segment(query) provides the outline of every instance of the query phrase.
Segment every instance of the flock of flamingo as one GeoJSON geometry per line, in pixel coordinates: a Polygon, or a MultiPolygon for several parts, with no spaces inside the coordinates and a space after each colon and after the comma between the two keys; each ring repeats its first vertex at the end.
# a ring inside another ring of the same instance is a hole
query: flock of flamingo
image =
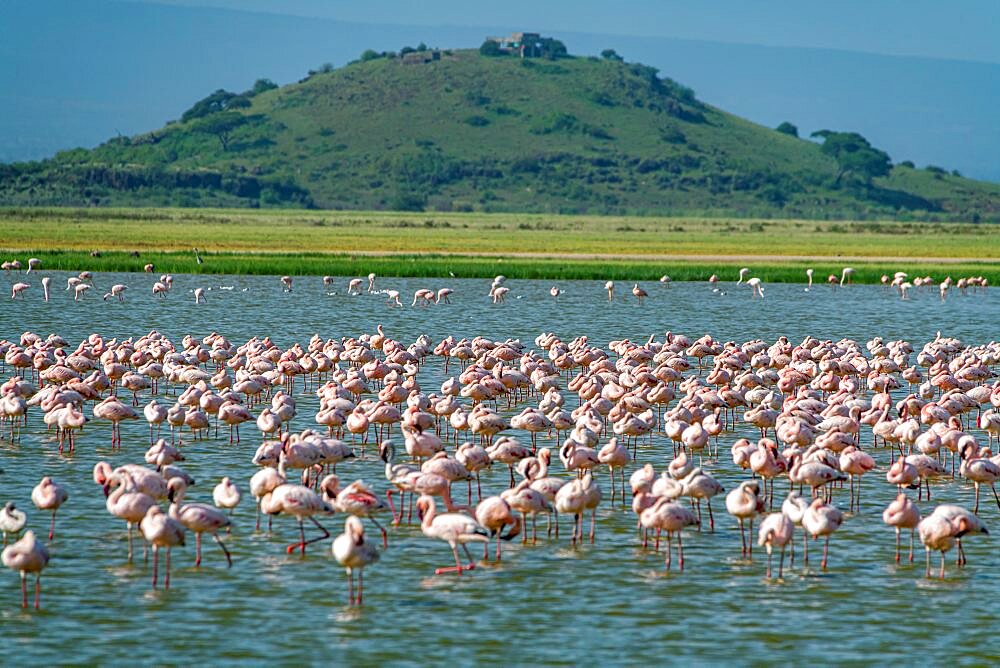
{"type": "MultiPolygon", "coordinates": [[[[936,285],[942,302],[953,287],[965,296],[970,288],[975,292],[989,288],[989,280],[982,276],[961,277],[956,280],[949,275],[938,282],[930,276],[910,277],[907,272],[899,271],[890,276],[884,273],[880,280],[882,287],[894,289],[903,300],[908,299],[912,289],[926,289],[936,285]]],[[[411,307],[445,303],[449,303],[454,290],[448,286],[437,289],[419,288],[414,291],[411,307]]],[[[73,292],[74,301],[80,301],[94,285],[92,271],[82,271],[76,276],[69,276],[65,290],[73,292]]],[[[748,286],[752,298],[764,298],[764,284],[760,278],[750,276],[752,270],[748,267],[739,268],[736,286],[748,286]]],[[[376,273],[367,275],[367,293],[385,295],[386,304],[392,307],[404,307],[399,289],[376,289],[376,273]]],[[[33,286],[27,282],[27,275],[41,270],[41,260],[30,257],[24,277],[11,285],[11,299],[25,298],[25,292],[33,286]]],[[[510,291],[504,275],[498,275],[492,281],[488,295],[495,304],[503,303],[510,291]]],[[[164,297],[172,291],[174,278],[171,274],[163,274],[150,286],[153,296],[164,297]]],[[[834,274],[828,275],[826,283],[833,288],[852,284],[855,271],[852,267],[844,267],[839,278],[834,274]]],[[[129,285],[117,283],[110,286],[103,296],[103,301],[114,300],[124,302],[129,285]]],[[[348,280],[346,294],[356,296],[363,294],[365,278],[352,278],[348,280]]],[[[19,260],[4,261],[0,267],[5,273],[19,273],[23,266],[19,260]]],[[[641,303],[650,293],[636,281],[631,289],[631,294],[641,303]]],[[[50,300],[51,276],[42,276],[40,282],[44,302],[50,300]]],[[[206,287],[195,287],[191,291],[196,304],[206,303],[206,287]]],[[[289,275],[283,275],[279,279],[283,291],[291,293],[295,279],[289,275]]],[[[715,293],[726,294],[716,273],[707,278],[715,293]]],[[[604,286],[609,302],[615,299],[615,282],[609,279],[604,286]]],[[[813,290],[814,270],[808,269],[804,272],[807,279],[805,291],[813,290]]],[[[335,287],[335,277],[327,275],[321,278],[325,290],[335,287]]],[[[557,300],[565,291],[557,285],[553,285],[548,293],[557,300]]],[[[668,274],[658,279],[661,286],[670,287],[672,280],[668,274]]],[[[145,264],[144,273],[154,273],[154,264],[145,264]]]]}
{"type": "MultiPolygon", "coordinates": [[[[665,567],[670,570],[675,542],[678,568],[684,569],[683,535],[716,529],[712,499],[723,494],[725,508],[739,526],[742,557],[752,558],[754,543],[767,551],[766,577],[772,578],[772,553],[779,552],[777,577],[782,579],[787,548],[795,559],[795,533],[802,534],[803,560],[808,565],[808,538],[823,539],[822,570],[827,568],[830,539],[845,521],[863,521],[861,487],[867,475],[899,490],[881,517],[896,533],[896,561],[901,561],[900,534],[910,533],[909,562],[916,533],[925,548],[925,575],[931,578],[931,552],[941,553],[939,577],[945,577],[945,554],[957,545],[959,567],[966,564],[963,540],[988,531],[980,512],[980,487],[988,486],[999,508],[1000,457],[990,450],[1000,434],[1000,384],[995,379],[1000,343],[972,345],[940,335],[917,348],[905,340],[830,340],[721,342],[706,334],[694,340],[672,332],[643,341],[616,340],[601,348],[582,336],[569,340],[544,332],[533,341],[419,337],[407,345],[378,328],[377,332],[282,347],[265,335],[236,344],[219,333],[173,341],[158,332],[118,340],[93,333],[74,344],[60,336],[23,332],[16,341],[0,340],[1,373],[10,374],[0,386],[0,438],[18,448],[27,429],[33,443],[72,458],[79,432],[109,423],[110,452],[120,460],[133,459],[146,447],[142,462],[98,463],[93,469],[94,493],[104,493],[108,513],[126,523],[129,563],[133,560],[133,528],[152,552],[152,586],[158,584],[160,551],[165,555],[164,587],[170,588],[170,553],[195,533],[195,566],[200,565],[202,536],[211,536],[232,566],[224,536],[234,529],[233,511],[248,491],[257,508],[256,532],[278,516],[294,518],[299,539],[285,548],[290,554],[332,537],[321,520],[335,512],[346,516],[342,531],[327,548],[347,572],[349,602],[362,603],[365,570],[389,547],[389,532],[378,516],[389,513],[393,527],[411,522],[415,508],[422,535],[448,544],[455,562],[434,572],[460,575],[477,567],[467,544],[483,543],[483,561],[502,560],[501,541],[537,542],[537,515],[545,515],[548,534],[560,538],[560,516],[572,517],[571,545],[594,542],[600,504],[633,514],[641,547],[658,552],[665,534],[665,567]],[[250,455],[241,446],[240,425],[247,423],[259,433],[251,459],[258,469],[247,481],[228,475],[212,489],[212,504],[185,501],[194,480],[180,466],[191,452],[184,445],[203,438],[237,458],[250,455]],[[746,477],[727,492],[709,467],[719,464],[719,440],[751,428],[755,435],[728,443],[732,462],[746,477]],[[972,510],[950,502],[932,506],[931,493],[948,496],[970,483],[976,492],[972,510]],[[149,438],[121,437],[121,422],[146,419],[149,438]],[[292,429],[302,401],[319,402],[307,429],[292,429]],[[351,477],[375,472],[368,463],[376,454],[384,466],[377,482],[351,477]],[[483,495],[482,475],[502,492],[483,495]],[[378,528],[380,540],[369,538],[364,521],[378,528]],[[605,468],[609,485],[597,482],[605,468]]],[[[0,510],[4,564],[21,575],[22,606],[28,607],[28,577],[35,577],[35,608],[40,604],[40,579],[51,558],[47,545],[28,525],[27,502],[15,498],[0,510]]],[[[46,475],[31,492],[30,504],[48,516],[48,542],[56,539],[56,512],[78,494],[46,475]]],[[[427,303],[446,301],[450,292],[426,290],[427,303]]],[[[489,290],[493,299],[502,302],[503,276],[489,290]]],[[[93,275],[81,275],[75,287],[93,283],[93,275]]]]}

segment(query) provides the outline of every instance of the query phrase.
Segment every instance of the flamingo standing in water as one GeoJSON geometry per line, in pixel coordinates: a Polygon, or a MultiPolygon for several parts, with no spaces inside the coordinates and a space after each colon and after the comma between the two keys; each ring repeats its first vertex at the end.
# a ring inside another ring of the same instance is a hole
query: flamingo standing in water
{"type": "MultiPolygon", "coordinates": [[[[213,502],[216,507],[229,510],[228,516],[232,518],[233,512],[240,502],[242,497],[239,487],[227,476],[222,478],[219,484],[213,488],[213,502]]],[[[231,525],[227,529],[227,534],[231,528],[231,525]]]]}
{"type": "Polygon", "coordinates": [[[345,568],[349,583],[349,604],[361,605],[363,596],[363,569],[379,561],[380,555],[375,545],[365,540],[364,527],[360,519],[352,515],[346,518],[344,532],[333,541],[331,550],[336,560],[345,568]],[[358,580],[357,597],[354,596],[354,574],[355,569],[358,573],[358,580]]]}
{"type": "Polygon", "coordinates": [[[794,545],[793,539],[794,525],[791,519],[783,512],[769,514],[761,523],[759,530],[758,545],[765,547],[768,555],[767,577],[772,578],[772,552],[774,547],[781,547],[779,566],[778,579],[782,577],[785,549],[788,544],[794,545]]]}
{"type": "Polygon", "coordinates": [[[760,297],[762,300],[764,297],[763,292],[763,288],[762,284],[761,279],[757,277],[753,277],[746,281],[746,284],[752,288],[752,298],[760,297]]]}
{"type": "Polygon", "coordinates": [[[614,298],[614,282],[610,280],[605,283],[605,289],[608,295],[608,301],[612,302],[614,298]]]}
{"type": "Polygon", "coordinates": [[[489,542],[489,531],[475,520],[463,513],[450,513],[437,514],[433,497],[422,495],[418,500],[416,505],[421,522],[421,530],[425,536],[445,541],[452,549],[456,565],[452,567],[442,567],[435,570],[436,576],[450,571],[461,575],[464,570],[474,570],[475,564],[466,544],[470,542],[489,542]],[[469,562],[467,566],[462,565],[457,548],[461,544],[469,562]]]}
{"type": "Polygon", "coordinates": [[[230,553],[218,535],[218,530],[230,526],[230,521],[226,515],[216,508],[203,503],[194,503],[182,504],[187,484],[182,478],[176,477],[170,479],[168,483],[169,516],[178,521],[188,529],[194,532],[196,536],[196,554],[195,567],[201,566],[201,535],[209,532],[225,554],[228,566],[232,567],[232,561],[230,553]]]}
{"type": "MultiPolygon", "coordinates": [[[[314,515],[322,513],[330,513],[335,510],[311,489],[302,485],[284,483],[276,487],[261,499],[261,509],[266,513],[272,515],[284,513],[295,517],[298,523],[300,531],[300,542],[287,545],[286,551],[290,554],[298,548],[304,557],[306,545],[325,539],[330,536],[329,531],[315,519],[314,515]],[[308,518],[324,535],[306,541],[303,520],[308,518]]],[[[284,462],[284,452],[280,460],[284,462]]]]}
{"type": "Polygon", "coordinates": [[[131,563],[133,556],[133,526],[140,523],[148,511],[156,502],[151,496],[137,489],[133,477],[126,471],[121,471],[116,474],[112,474],[105,483],[105,491],[116,485],[116,488],[107,496],[106,507],[108,512],[118,518],[126,521],[128,534],[128,562],[131,563]]]}
{"type": "Polygon", "coordinates": [[[756,481],[744,481],[726,495],[726,505],[728,512],[737,518],[741,535],[742,549],[741,556],[752,556],[753,528],[753,518],[765,511],[765,500],[760,494],[760,484],[756,481]],[[744,536],[744,524],[745,520],[749,520],[748,536],[744,536]]]}
{"type": "Polygon", "coordinates": [[[5,566],[19,572],[21,580],[22,600],[22,608],[28,608],[27,595],[27,577],[30,572],[36,575],[34,608],[39,610],[40,604],[40,577],[49,560],[49,553],[45,546],[38,541],[33,531],[29,530],[20,540],[4,548],[0,558],[5,566]]]}
{"type": "Polygon", "coordinates": [[[641,304],[644,298],[648,296],[648,293],[643,288],[639,287],[638,283],[635,283],[632,289],[632,293],[637,299],[640,304],[641,304]]]}
{"type": "Polygon", "coordinates": [[[153,547],[153,564],[152,583],[154,590],[157,586],[158,574],[158,564],[159,550],[162,548],[166,549],[166,572],[164,585],[165,589],[169,589],[170,583],[170,559],[171,549],[176,546],[183,546],[185,542],[185,528],[181,523],[165,514],[159,506],[154,504],[148,509],[146,514],[140,523],[140,530],[145,538],[153,547]]]}
{"type": "MultiPolygon", "coordinates": [[[[509,503],[500,496],[493,496],[482,500],[477,506],[475,512],[476,521],[490,532],[491,537],[496,537],[496,558],[498,562],[502,559],[500,543],[501,539],[509,541],[521,531],[521,518],[515,515],[509,503]],[[509,524],[512,528],[505,534],[501,533],[509,524]]],[[[489,542],[484,544],[484,561],[488,560],[488,550],[489,542]]]]}
{"type": "Polygon", "coordinates": [[[68,492],[61,485],[57,483],[49,476],[45,476],[32,491],[31,495],[31,499],[35,506],[40,510],[51,510],[51,516],[50,531],[48,537],[49,541],[53,539],[56,513],[61,505],[68,499],[68,492]]]}
{"type": "MultiPolygon", "coordinates": [[[[826,570],[828,561],[828,549],[830,535],[838,529],[842,523],[844,518],[843,513],[833,505],[826,502],[822,497],[816,497],[803,514],[802,521],[804,529],[816,540],[820,536],[825,536],[824,550],[821,568],[826,570]]],[[[809,556],[805,556],[806,564],[809,556]]]]}
{"type": "Polygon", "coordinates": [[[0,530],[3,534],[3,545],[6,546],[8,542],[8,536],[12,534],[16,537],[26,524],[27,516],[25,512],[17,509],[14,502],[8,502],[0,512],[0,530]]]}
{"type": "Polygon", "coordinates": [[[882,517],[885,524],[894,527],[896,536],[895,545],[895,562],[900,563],[900,529],[905,528],[910,530],[910,540],[909,561],[913,562],[913,549],[914,531],[919,524],[921,519],[918,508],[908,497],[905,493],[900,492],[883,512],[882,517]]]}
{"type": "Polygon", "coordinates": [[[678,543],[678,563],[680,571],[684,568],[683,547],[681,532],[684,527],[701,524],[692,511],[665,497],[660,497],[652,506],[643,511],[640,517],[640,522],[646,529],[655,528],[659,532],[667,532],[667,546],[665,562],[666,569],[669,570],[671,566],[672,536],[677,533],[678,543]]]}
{"type": "Polygon", "coordinates": [[[625,466],[631,461],[631,457],[627,449],[619,444],[618,445],[617,438],[612,438],[609,442],[599,450],[597,456],[600,463],[607,464],[609,468],[609,475],[611,479],[612,497],[612,504],[616,498],[616,488],[614,472],[616,468],[619,470],[621,482],[621,491],[622,501],[625,502],[625,466]]]}

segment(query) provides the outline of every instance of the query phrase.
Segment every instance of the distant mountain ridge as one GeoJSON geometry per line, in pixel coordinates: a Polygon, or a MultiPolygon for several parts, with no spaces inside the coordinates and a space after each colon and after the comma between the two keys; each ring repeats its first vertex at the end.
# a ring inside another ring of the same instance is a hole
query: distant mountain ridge
{"type": "Polygon", "coordinates": [[[179,121],[141,135],[113,138],[93,150],[75,149],[41,162],[0,165],[0,205],[66,205],[295,206],[348,209],[456,210],[774,216],[813,218],[933,218],[983,221],[1000,219],[1000,185],[975,181],[941,171],[896,165],[884,177],[842,179],[844,167],[816,143],[757,125],[699,101],[688,87],[658,76],[656,69],[610,57],[526,58],[484,56],[474,50],[447,50],[388,57],[372,52],[351,65],[314,72],[299,82],[281,88],[264,85],[241,94],[221,92],[198,103],[179,121]]]}

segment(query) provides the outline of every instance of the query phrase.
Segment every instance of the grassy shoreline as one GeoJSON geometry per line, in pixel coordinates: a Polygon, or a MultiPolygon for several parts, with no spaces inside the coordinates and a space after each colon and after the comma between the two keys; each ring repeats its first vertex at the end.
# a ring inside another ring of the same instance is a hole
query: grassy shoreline
{"type": "Polygon", "coordinates": [[[674,280],[706,280],[713,272],[723,280],[735,279],[740,266],[747,266],[765,282],[804,282],[806,268],[813,268],[818,283],[852,265],[857,282],[878,283],[882,275],[904,270],[912,276],[953,277],[979,275],[1000,283],[1000,225],[945,224],[882,222],[627,217],[290,210],[167,209],[0,209],[0,256],[5,260],[38,257],[49,270],[139,271],[150,262],[157,272],[223,274],[358,275],[437,277],[490,277],[501,273],[512,278],[657,280],[666,273],[674,280]],[[203,263],[197,264],[193,248],[199,248],[203,263]]]}
{"type": "MultiPolygon", "coordinates": [[[[202,263],[198,264],[192,252],[143,251],[137,258],[126,252],[103,252],[99,258],[82,251],[37,250],[17,252],[24,265],[28,256],[40,258],[43,269],[73,271],[86,269],[94,271],[141,272],[145,263],[153,263],[155,273],[278,275],[315,275],[362,276],[372,272],[382,276],[489,278],[501,273],[512,279],[582,279],[630,281],[655,281],[665,274],[675,281],[701,281],[716,273],[721,280],[735,280],[740,267],[749,266],[753,275],[767,282],[801,283],[806,281],[805,268],[814,268],[814,281],[822,284],[829,274],[839,274],[845,263],[830,260],[777,262],[771,261],[755,262],[752,257],[739,261],[684,261],[600,259],[575,259],[544,257],[520,257],[413,254],[368,255],[348,254],[221,252],[201,253],[202,263]]],[[[939,280],[949,275],[956,279],[961,276],[982,275],[995,284],[1000,283],[1000,263],[958,263],[944,264],[928,262],[875,263],[853,262],[854,280],[859,283],[878,283],[882,275],[904,270],[912,276],[929,275],[939,280]]]]}

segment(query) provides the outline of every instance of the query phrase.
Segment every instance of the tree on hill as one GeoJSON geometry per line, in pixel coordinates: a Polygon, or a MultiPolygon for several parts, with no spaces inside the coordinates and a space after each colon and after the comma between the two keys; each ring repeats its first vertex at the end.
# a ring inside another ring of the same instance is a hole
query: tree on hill
{"type": "Polygon", "coordinates": [[[798,128],[793,124],[789,122],[785,121],[776,127],[776,131],[786,134],[791,136],[798,137],[798,128]]]}
{"type": "Polygon", "coordinates": [[[212,114],[227,110],[250,107],[251,103],[247,97],[223,89],[219,89],[196,103],[182,115],[181,121],[186,122],[212,114]]]}
{"type": "Polygon", "coordinates": [[[491,57],[497,57],[506,55],[504,51],[500,47],[499,43],[491,39],[486,39],[479,48],[479,53],[484,56],[491,57]]]}
{"type": "Polygon", "coordinates": [[[252,97],[264,92],[278,88],[278,84],[267,78],[261,78],[256,80],[250,90],[243,94],[246,97],[252,97]]]}
{"type": "Polygon", "coordinates": [[[568,56],[568,52],[566,46],[562,41],[552,38],[541,38],[539,44],[544,57],[551,60],[568,56]]]}
{"type": "Polygon", "coordinates": [[[852,132],[838,132],[827,130],[820,130],[812,133],[811,137],[823,138],[822,152],[836,160],[839,170],[833,186],[838,187],[844,177],[850,175],[860,180],[866,185],[870,185],[873,178],[888,175],[891,168],[891,160],[887,153],[874,147],[860,134],[852,132]]]}
{"type": "Polygon", "coordinates": [[[622,62],[623,58],[613,49],[605,49],[600,54],[602,58],[613,61],[622,62]]]}
{"type": "Polygon", "coordinates": [[[226,111],[209,115],[199,119],[194,122],[191,129],[196,132],[211,134],[217,137],[224,151],[228,150],[232,132],[238,128],[248,123],[249,119],[244,115],[234,111],[226,111]]]}

